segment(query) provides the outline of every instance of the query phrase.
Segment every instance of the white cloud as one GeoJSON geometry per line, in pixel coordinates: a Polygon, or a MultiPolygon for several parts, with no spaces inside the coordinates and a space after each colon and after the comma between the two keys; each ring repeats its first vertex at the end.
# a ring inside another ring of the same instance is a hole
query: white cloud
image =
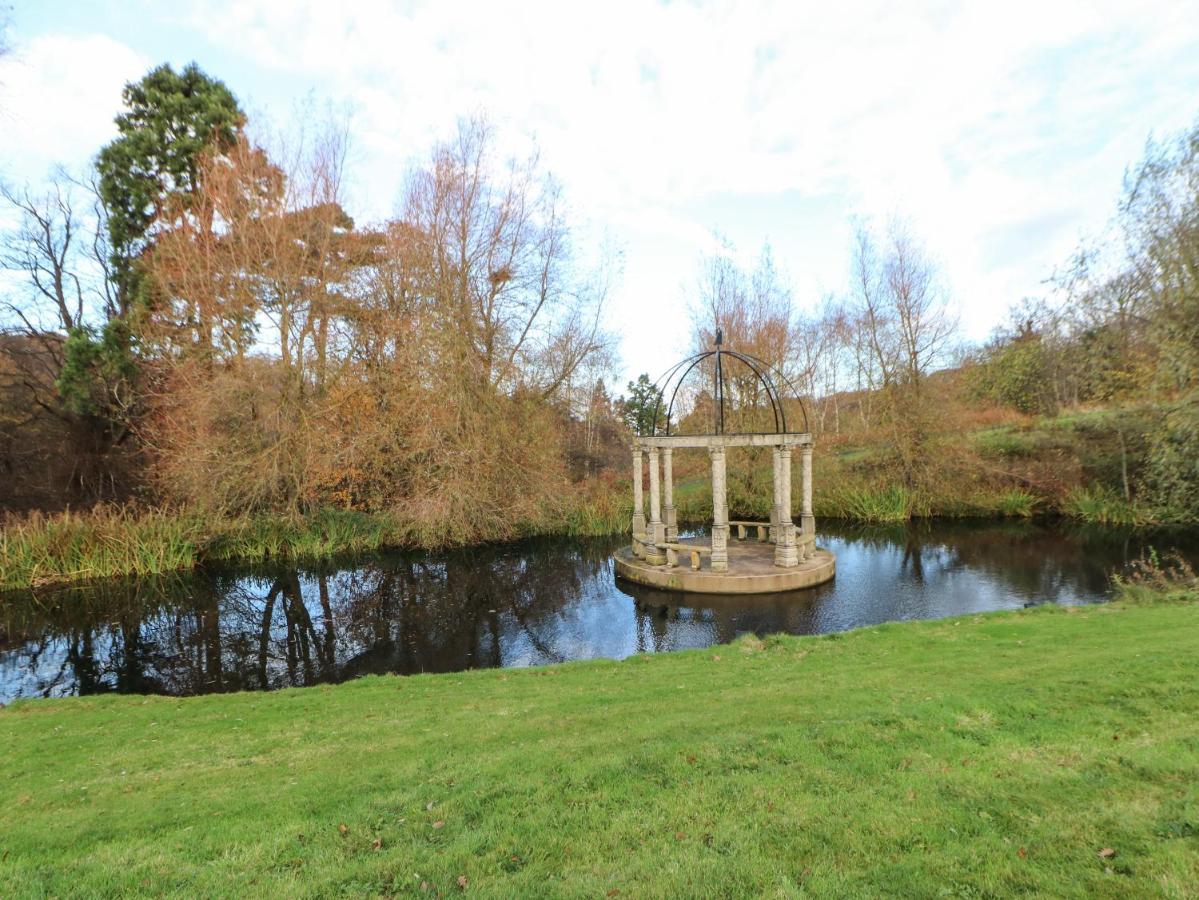
{"type": "MultiPolygon", "coordinates": [[[[768,236],[806,304],[845,281],[849,216],[904,213],[943,263],[972,336],[981,336],[1011,302],[1036,290],[1082,232],[1097,230],[1114,203],[1122,171],[1140,152],[1148,131],[1178,129],[1199,113],[1199,39],[1192,2],[1032,2],[1003,4],[793,3],[414,3],[269,0],[204,1],[184,10],[159,9],[173,35],[198,35],[254,76],[230,85],[246,100],[312,91],[355,106],[355,214],[367,220],[391,213],[405,166],[462,114],[486,109],[514,142],[534,135],[588,232],[610,232],[625,248],[625,276],[613,304],[611,324],[622,332],[629,374],[654,367],[686,343],[684,288],[693,283],[696,258],[715,226],[752,251],[768,236]],[[782,210],[779,197],[797,197],[803,220],[782,210]]],[[[114,94],[89,89],[88,117],[111,118],[114,94]]],[[[38,153],[74,142],[56,137],[43,109],[38,153]]],[[[41,74],[45,91],[62,93],[71,78],[41,74]]],[[[146,68],[130,60],[119,80],[146,68]]],[[[200,61],[221,77],[221,58],[200,61]]],[[[109,53],[107,70],[115,77],[119,54],[109,53]]],[[[191,58],[191,49],[175,44],[171,55],[191,58]]]]}
{"type": "Polygon", "coordinates": [[[0,61],[0,172],[25,180],[42,178],[55,164],[79,167],[115,134],[114,117],[119,110],[122,87],[126,82],[140,77],[148,68],[145,58],[110,36],[98,34],[75,36],[47,34],[15,46],[12,54],[0,61]]]}

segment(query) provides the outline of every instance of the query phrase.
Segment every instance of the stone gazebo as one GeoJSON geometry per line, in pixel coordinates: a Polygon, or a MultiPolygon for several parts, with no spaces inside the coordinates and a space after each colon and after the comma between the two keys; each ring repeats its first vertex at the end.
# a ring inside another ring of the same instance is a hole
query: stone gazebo
{"type": "Polygon", "coordinates": [[[634,438],[632,544],[615,553],[616,575],[634,582],[670,590],[732,594],[778,592],[808,587],[830,580],[836,571],[833,554],[817,548],[812,503],[812,438],[807,429],[806,412],[792,389],[792,404],[804,418],[804,432],[789,432],[780,384],[790,386],[784,377],[758,358],[724,348],[718,330],[715,349],[692,356],[675,365],[658,383],[652,433],[634,438]],[[773,503],[769,522],[728,520],[726,489],[726,453],[730,448],[771,447],[773,458],[773,503]],[[679,538],[673,495],[673,450],[685,448],[708,449],[711,463],[713,518],[710,538],[679,538]],[[698,434],[672,434],[672,416],[682,383],[696,370],[710,375],[712,431],[698,434]],[[773,424],[773,431],[735,430],[746,426],[744,414],[731,431],[725,429],[730,377],[751,386],[757,396],[757,423],[773,424]],[[792,457],[799,450],[802,485],[799,529],[792,518],[792,457]],[[649,457],[649,499],[647,520],[643,484],[644,458],[649,457]],[[661,408],[669,390],[664,419],[661,408]]]}

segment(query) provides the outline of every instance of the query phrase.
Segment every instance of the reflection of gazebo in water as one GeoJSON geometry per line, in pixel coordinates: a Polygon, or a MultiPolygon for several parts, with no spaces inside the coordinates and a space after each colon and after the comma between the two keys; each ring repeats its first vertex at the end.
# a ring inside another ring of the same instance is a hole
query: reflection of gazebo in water
{"type": "Polygon", "coordinates": [[[655,385],[656,399],[651,433],[633,438],[634,504],[631,545],[615,553],[617,575],[634,582],[673,590],[725,593],[778,592],[811,586],[832,579],[836,567],[832,553],[816,548],[812,496],[812,440],[804,408],[792,389],[790,401],[803,418],[804,432],[788,431],[787,408],[780,387],[789,385],[786,378],[758,358],[723,347],[721,332],[717,329],[714,349],[690,357],[673,366],[655,385]],[[769,522],[729,521],[726,491],[726,451],[730,448],[767,448],[773,449],[773,503],[769,522]],[[679,539],[673,495],[673,450],[688,448],[708,449],[711,462],[713,519],[710,544],[701,538],[679,539]],[[802,501],[799,530],[791,517],[792,453],[798,447],[802,465],[802,501]],[[706,407],[710,407],[711,431],[697,434],[678,434],[678,421],[708,420],[706,407]],[[643,494],[643,456],[649,457],[649,517],[647,522],[643,494]],[[702,379],[712,392],[697,389],[688,378],[693,372],[708,376],[702,379]],[[688,414],[675,417],[676,403],[691,407],[688,414]]]}

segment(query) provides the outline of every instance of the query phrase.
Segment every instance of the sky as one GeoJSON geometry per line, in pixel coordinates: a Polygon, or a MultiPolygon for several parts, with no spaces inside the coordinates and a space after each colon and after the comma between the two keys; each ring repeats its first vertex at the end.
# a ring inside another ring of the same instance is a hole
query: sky
{"type": "Polygon", "coordinates": [[[73,2],[10,0],[9,56],[0,62],[0,177],[37,184],[56,163],[78,171],[113,134],[122,85],[161,63],[196,63],[230,87],[251,115],[282,125],[313,100],[350,114],[352,135],[348,211],[361,222],[375,222],[396,214],[402,177],[462,116],[485,112],[514,152],[536,143],[543,165],[562,182],[580,248],[608,243],[621,251],[622,268],[606,309],[606,326],[618,336],[623,379],[660,371],[686,350],[699,260],[724,235],[749,265],[768,241],[803,310],[846,288],[854,223],[902,216],[938,263],[967,340],[983,340],[1014,301],[1046,293],[1046,281],[1083,238],[1100,233],[1114,211],[1125,170],[1141,156],[1149,136],[1165,137],[1199,119],[1199,13],[1193,1],[948,3],[936,2],[547,3],[260,0],[73,2]]]}

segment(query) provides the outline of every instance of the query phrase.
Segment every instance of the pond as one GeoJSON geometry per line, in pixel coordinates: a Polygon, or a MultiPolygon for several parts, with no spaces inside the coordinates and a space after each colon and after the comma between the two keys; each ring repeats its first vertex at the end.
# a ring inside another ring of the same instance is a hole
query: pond
{"type": "Polygon", "coordinates": [[[1052,523],[928,521],[897,527],[858,527],[822,521],[820,543],[838,556],[834,582],[789,594],[732,597],[672,594],[614,581],[610,553],[628,538],[535,541],[435,553],[394,552],[295,566],[218,566],[162,578],[95,582],[63,589],[13,593],[0,598],[0,704],[18,698],[114,692],[184,695],[240,690],[264,690],[342,681],[373,673],[447,672],[475,668],[531,665],[702,647],[727,642],[745,633],[821,634],[894,620],[922,619],[1021,607],[1038,603],[1100,603],[1110,595],[1109,575],[1151,547],[1199,556],[1199,533],[1124,531],[1052,523]]]}

